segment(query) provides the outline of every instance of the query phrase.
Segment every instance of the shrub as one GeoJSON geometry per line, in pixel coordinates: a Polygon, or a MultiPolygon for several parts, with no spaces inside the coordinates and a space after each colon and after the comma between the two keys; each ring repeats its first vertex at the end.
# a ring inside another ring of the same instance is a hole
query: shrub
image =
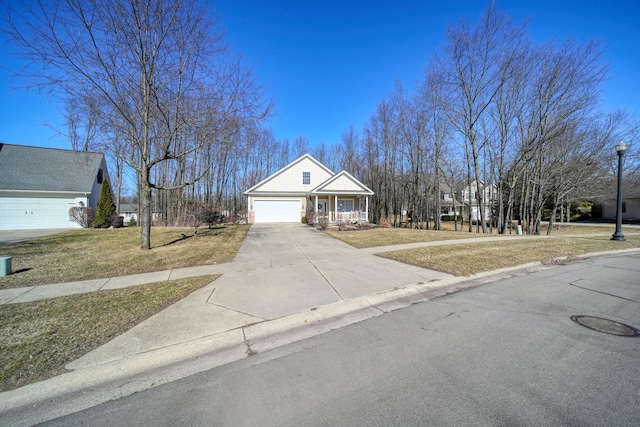
{"type": "Polygon", "coordinates": [[[128,222],[127,225],[128,226],[137,226],[137,222],[135,218],[133,217],[131,217],[128,222]]]}
{"type": "Polygon", "coordinates": [[[98,206],[95,218],[92,224],[94,228],[109,228],[112,224],[113,217],[116,213],[116,209],[111,192],[110,186],[107,179],[104,179],[101,185],[100,196],[98,203],[98,206]]]}
{"type": "Polygon", "coordinates": [[[224,220],[224,216],[218,211],[214,209],[209,207],[205,207],[198,211],[195,215],[197,222],[202,223],[206,223],[210,229],[214,225],[221,224],[224,220]]]}
{"type": "Polygon", "coordinates": [[[122,228],[124,225],[124,217],[116,214],[114,214],[114,215],[111,222],[111,226],[114,228],[122,228]]]}
{"type": "Polygon", "coordinates": [[[320,217],[316,223],[316,226],[318,229],[325,230],[328,228],[329,222],[327,217],[320,217]]]}
{"type": "Polygon", "coordinates": [[[441,217],[441,221],[445,222],[448,221],[455,221],[455,220],[459,221],[461,220],[461,216],[460,215],[454,216],[456,215],[444,215],[442,216],[441,217]]]}
{"type": "Polygon", "coordinates": [[[70,219],[79,224],[84,228],[89,228],[93,221],[95,216],[95,212],[93,208],[89,207],[82,207],[79,206],[70,208],[69,213],[70,219]]]}

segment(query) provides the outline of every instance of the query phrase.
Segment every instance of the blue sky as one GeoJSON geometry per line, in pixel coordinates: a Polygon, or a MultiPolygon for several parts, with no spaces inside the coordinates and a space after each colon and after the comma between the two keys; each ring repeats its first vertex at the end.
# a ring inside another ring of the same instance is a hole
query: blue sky
{"type": "MultiPolygon", "coordinates": [[[[360,131],[380,101],[393,90],[396,80],[410,91],[418,83],[433,53],[444,45],[446,28],[464,19],[476,24],[489,2],[480,0],[438,1],[282,0],[221,0],[213,3],[227,34],[232,49],[243,57],[244,62],[252,67],[254,75],[265,88],[266,94],[276,102],[277,114],[270,123],[277,139],[288,138],[292,144],[298,134],[307,137],[312,145],[322,142],[329,144],[340,141],[342,133],[352,125],[360,131]]],[[[507,13],[516,24],[530,17],[529,33],[533,42],[560,41],[571,35],[579,42],[601,39],[607,47],[605,59],[610,65],[610,80],[602,86],[604,109],[625,108],[640,118],[640,3],[636,0],[513,0],[496,2],[498,11],[507,13]]],[[[44,123],[61,128],[58,102],[32,91],[13,89],[7,70],[0,68],[0,142],[50,147],[69,148],[67,141],[44,123]]],[[[0,63],[7,65],[13,60],[7,53],[8,47],[3,44],[0,48],[0,63]]]]}

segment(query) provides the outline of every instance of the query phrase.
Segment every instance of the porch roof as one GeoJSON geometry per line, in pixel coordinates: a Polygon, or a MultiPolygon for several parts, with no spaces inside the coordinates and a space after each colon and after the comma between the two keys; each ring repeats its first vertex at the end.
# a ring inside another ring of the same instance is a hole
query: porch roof
{"type": "Polygon", "coordinates": [[[335,195],[339,194],[346,195],[362,195],[371,196],[375,193],[354,177],[347,172],[343,170],[321,184],[317,187],[310,191],[310,195],[335,195]]]}

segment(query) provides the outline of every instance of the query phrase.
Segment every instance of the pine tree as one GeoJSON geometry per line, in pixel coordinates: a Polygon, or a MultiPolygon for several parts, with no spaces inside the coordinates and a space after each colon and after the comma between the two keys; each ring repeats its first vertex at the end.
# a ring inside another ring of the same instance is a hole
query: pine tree
{"type": "Polygon", "coordinates": [[[109,228],[112,224],[112,219],[116,213],[116,209],[111,192],[110,186],[107,179],[104,179],[101,185],[100,196],[98,203],[96,215],[92,225],[96,228],[109,228]]]}

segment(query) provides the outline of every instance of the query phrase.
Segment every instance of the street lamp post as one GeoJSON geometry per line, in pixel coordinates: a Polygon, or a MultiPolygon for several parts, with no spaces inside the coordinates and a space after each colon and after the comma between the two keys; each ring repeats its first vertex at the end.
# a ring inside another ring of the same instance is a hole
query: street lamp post
{"type": "Polygon", "coordinates": [[[622,220],[622,173],[623,157],[626,151],[627,145],[622,141],[616,146],[616,150],[618,155],[618,180],[617,199],[616,222],[616,228],[615,232],[610,240],[622,241],[626,240],[621,230],[622,220]]]}

